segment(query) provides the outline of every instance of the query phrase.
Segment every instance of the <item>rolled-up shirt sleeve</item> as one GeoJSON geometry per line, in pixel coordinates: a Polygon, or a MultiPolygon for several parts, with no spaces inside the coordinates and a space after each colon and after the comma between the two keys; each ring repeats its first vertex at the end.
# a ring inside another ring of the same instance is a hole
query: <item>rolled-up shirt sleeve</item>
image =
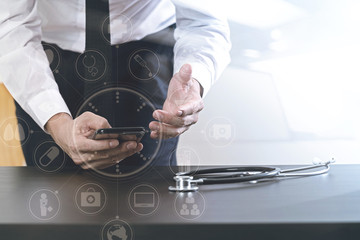
{"type": "Polygon", "coordinates": [[[192,65],[193,72],[192,76],[201,84],[204,90],[203,97],[208,92],[210,88],[219,77],[230,61],[230,56],[229,52],[231,47],[229,26],[225,14],[213,5],[209,4],[210,1],[178,0],[172,0],[176,10],[176,24],[175,37],[176,43],[174,49],[174,73],[178,72],[183,64],[188,63],[192,65]]]}
{"type": "Polygon", "coordinates": [[[49,66],[49,63],[41,44],[41,21],[37,13],[37,0],[17,0],[15,1],[0,1],[0,78],[13,97],[19,104],[34,120],[43,130],[47,121],[54,115],[61,112],[65,112],[71,115],[69,110],[59,91],[52,72],[49,66]]]}

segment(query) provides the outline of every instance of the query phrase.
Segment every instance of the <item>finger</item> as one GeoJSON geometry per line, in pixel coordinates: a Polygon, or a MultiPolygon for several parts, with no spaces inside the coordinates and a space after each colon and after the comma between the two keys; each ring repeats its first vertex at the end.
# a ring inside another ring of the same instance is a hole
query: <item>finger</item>
{"type": "MultiPolygon", "coordinates": [[[[172,114],[166,111],[162,110],[155,110],[153,114],[154,119],[158,120],[160,122],[168,124],[174,126],[182,127],[183,126],[189,126],[197,122],[198,120],[198,113],[197,113],[183,117],[179,117],[172,114]]],[[[154,130],[156,129],[152,129],[150,130],[154,130]]]]}
{"type": "Polygon", "coordinates": [[[153,138],[157,138],[161,136],[162,138],[166,139],[176,137],[183,133],[190,128],[188,127],[190,126],[179,127],[175,127],[167,124],[163,124],[158,122],[152,122],[153,125],[159,125],[154,128],[158,129],[159,130],[154,130],[154,134],[153,132],[149,135],[153,138]]]}
{"type": "Polygon", "coordinates": [[[153,131],[150,133],[150,137],[153,139],[159,139],[160,137],[160,133],[157,131],[153,131]]]}
{"type": "Polygon", "coordinates": [[[120,160],[127,157],[128,156],[133,154],[133,153],[141,151],[143,147],[143,145],[134,141],[129,141],[127,142],[123,142],[116,148],[110,150],[98,151],[91,153],[87,153],[82,155],[83,158],[89,163],[95,161],[103,160],[107,160],[115,158],[119,158],[117,159],[120,160]]]}
{"type": "Polygon", "coordinates": [[[135,149],[129,150],[126,152],[121,152],[110,158],[104,160],[94,161],[89,164],[88,165],[96,169],[102,169],[115,165],[123,160],[139,151],[141,151],[143,147],[144,146],[140,143],[135,149]]]}
{"type": "Polygon", "coordinates": [[[76,165],[77,165],[84,169],[88,169],[92,168],[92,163],[97,162],[104,162],[104,164],[107,164],[109,161],[109,156],[107,155],[99,154],[95,152],[95,153],[92,154],[88,153],[80,155],[73,157],[71,157],[76,165]]]}
{"type": "Polygon", "coordinates": [[[92,153],[86,153],[81,155],[82,160],[83,159],[82,163],[88,162],[100,160],[105,160],[110,158],[110,155],[106,152],[102,152],[104,151],[98,152],[96,151],[92,153]]]}
{"type": "Polygon", "coordinates": [[[80,165],[81,168],[86,170],[91,169],[104,169],[112,166],[117,164],[118,163],[114,161],[104,160],[102,161],[95,161],[90,163],[88,162],[84,163],[80,165]]]}
{"type": "Polygon", "coordinates": [[[192,68],[190,64],[184,64],[180,69],[179,71],[178,78],[183,84],[186,84],[190,82],[192,78],[192,68]]]}
{"type": "Polygon", "coordinates": [[[106,119],[100,116],[90,112],[85,112],[77,118],[78,124],[82,124],[79,126],[82,127],[93,129],[107,128],[111,128],[111,126],[106,119]]]}
{"type": "Polygon", "coordinates": [[[117,148],[100,152],[100,154],[107,155],[111,158],[118,157],[119,159],[123,158],[127,158],[126,157],[142,150],[143,149],[143,145],[134,141],[128,141],[120,144],[117,148]]]}
{"type": "Polygon", "coordinates": [[[113,160],[110,158],[106,159],[105,159],[94,161],[89,162],[85,162],[80,166],[84,169],[102,169],[110,167],[117,164],[119,162],[114,160],[113,160]]]}
{"type": "Polygon", "coordinates": [[[99,151],[111,149],[115,148],[119,145],[119,141],[115,139],[94,140],[86,138],[87,137],[81,137],[76,143],[75,149],[73,149],[79,151],[82,153],[99,151]]]}
{"type": "Polygon", "coordinates": [[[183,112],[182,113],[182,114],[178,116],[181,116],[192,115],[192,114],[200,112],[204,108],[204,104],[202,100],[201,98],[200,100],[196,101],[191,101],[185,104],[178,107],[179,111],[183,112]]]}

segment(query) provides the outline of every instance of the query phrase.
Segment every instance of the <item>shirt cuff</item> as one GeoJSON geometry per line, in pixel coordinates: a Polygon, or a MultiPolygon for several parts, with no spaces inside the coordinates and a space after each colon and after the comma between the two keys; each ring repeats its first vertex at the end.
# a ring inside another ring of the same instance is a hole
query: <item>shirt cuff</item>
{"type": "Polygon", "coordinates": [[[52,89],[41,92],[29,100],[28,104],[31,116],[38,125],[45,131],[44,127],[47,122],[50,118],[56,114],[61,112],[69,114],[71,117],[71,114],[66,104],[58,90],[52,89]]]}

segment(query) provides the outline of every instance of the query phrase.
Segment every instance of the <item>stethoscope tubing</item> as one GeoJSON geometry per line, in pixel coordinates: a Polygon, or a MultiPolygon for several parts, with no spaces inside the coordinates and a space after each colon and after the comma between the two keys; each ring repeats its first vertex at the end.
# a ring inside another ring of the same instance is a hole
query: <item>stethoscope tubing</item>
{"type": "Polygon", "coordinates": [[[300,176],[298,177],[305,176],[311,176],[318,175],[326,173],[330,170],[330,165],[329,163],[327,164],[315,165],[311,166],[296,168],[291,169],[287,169],[281,170],[278,176],[276,177],[295,177],[300,176]],[[314,171],[309,173],[289,173],[292,172],[302,171],[314,169],[320,167],[324,167],[324,169],[318,171],[314,171]]]}
{"type": "Polygon", "coordinates": [[[224,176],[217,176],[205,177],[198,178],[202,180],[197,183],[202,184],[220,184],[240,182],[245,182],[250,181],[267,178],[271,178],[275,177],[281,172],[280,168],[273,167],[253,166],[247,167],[238,167],[220,168],[204,169],[195,171],[191,171],[182,173],[178,173],[177,176],[187,176],[200,177],[201,175],[212,174],[225,173],[238,172],[235,174],[224,176]],[[250,175],[243,175],[247,172],[261,172],[256,174],[250,175]]]}
{"type": "Polygon", "coordinates": [[[330,167],[329,164],[319,164],[317,165],[309,166],[283,170],[277,167],[257,166],[235,167],[216,168],[196,170],[192,171],[184,172],[177,173],[176,176],[193,176],[193,181],[198,183],[196,184],[215,184],[236,183],[247,182],[259,180],[264,179],[280,177],[294,177],[311,176],[323,174],[329,171],[330,167]],[[317,171],[301,173],[290,173],[293,172],[302,171],[314,169],[324,167],[324,169],[317,171]],[[206,176],[206,175],[226,173],[231,173],[233,172],[237,174],[222,175],[214,176],[206,176]],[[260,172],[255,174],[250,174],[247,172],[260,172]]]}

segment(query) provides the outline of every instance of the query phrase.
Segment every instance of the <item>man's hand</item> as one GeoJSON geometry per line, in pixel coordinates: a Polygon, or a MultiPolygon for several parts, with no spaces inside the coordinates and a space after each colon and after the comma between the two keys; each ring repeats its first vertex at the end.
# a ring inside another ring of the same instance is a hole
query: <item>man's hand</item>
{"type": "Polygon", "coordinates": [[[86,112],[73,120],[67,113],[61,113],[57,114],[50,119],[45,126],[46,131],[48,131],[59,146],[71,157],[75,164],[80,165],[83,169],[96,168],[100,169],[112,166],[127,157],[137,152],[142,150],[143,146],[140,142],[138,145],[135,141],[130,141],[119,143],[119,141],[115,139],[93,140],[91,138],[95,131],[100,128],[110,128],[110,125],[106,119],[90,112],[86,112]]]}
{"type": "Polygon", "coordinates": [[[175,137],[185,132],[190,126],[198,121],[199,112],[203,109],[204,105],[201,96],[201,85],[191,76],[192,72],[191,66],[188,64],[184,64],[178,73],[175,74],[171,80],[169,85],[167,97],[162,110],[158,110],[154,111],[153,116],[157,121],[153,121],[148,125],[152,132],[150,136],[155,139],[159,138],[160,136],[165,139],[175,137]]]}

